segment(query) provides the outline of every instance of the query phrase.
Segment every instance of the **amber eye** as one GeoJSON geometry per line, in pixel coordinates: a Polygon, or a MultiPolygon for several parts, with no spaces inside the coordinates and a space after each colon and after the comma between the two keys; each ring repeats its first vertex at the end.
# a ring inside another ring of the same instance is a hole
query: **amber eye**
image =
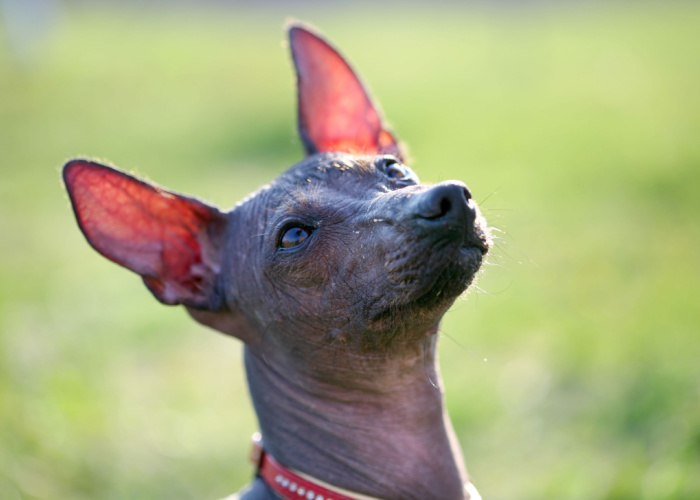
{"type": "Polygon", "coordinates": [[[406,168],[402,165],[398,163],[395,163],[387,167],[386,171],[387,175],[390,179],[396,179],[398,180],[403,179],[408,176],[406,168]]]}
{"type": "Polygon", "coordinates": [[[312,232],[307,228],[299,226],[290,226],[281,235],[279,243],[279,248],[284,249],[289,249],[297,247],[304,243],[312,232]]]}
{"type": "Polygon", "coordinates": [[[404,179],[409,176],[409,171],[407,167],[398,162],[395,158],[391,157],[387,157],[383,159],[384,165],[384,170],[386,174],[390,179],[395,180],[400,180],[404,179]]]}

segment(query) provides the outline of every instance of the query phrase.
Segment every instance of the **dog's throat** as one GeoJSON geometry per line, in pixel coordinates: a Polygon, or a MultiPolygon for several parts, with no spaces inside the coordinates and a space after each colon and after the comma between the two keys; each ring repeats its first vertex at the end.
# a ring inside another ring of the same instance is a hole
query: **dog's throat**
{"type": "MultiPolygon", "coordinates": [[[[247,348],[245,358],[250,389],[267,452],[286,467],[303,472],[337,487],[383,499],[418,500],[428,498],[463,500],[468,497],[463,486],[467,478],[449,420],[445,418],[442,392],[430,382],[439,380],[432,353],[408,363],[392,363],[392,371],[371,377],[383,390],[371,389],[356,381],[352,388],[332,387],[299,374],[278,359],[264,359],[247,348]]],[[[431,337],[429,344],[433,345],[435,338],[431,337]]]]}

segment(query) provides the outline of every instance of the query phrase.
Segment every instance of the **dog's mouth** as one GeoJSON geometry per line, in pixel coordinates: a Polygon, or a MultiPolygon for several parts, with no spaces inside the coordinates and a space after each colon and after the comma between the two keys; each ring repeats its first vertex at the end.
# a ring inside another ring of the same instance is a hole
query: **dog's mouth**
{"type": "Polygon", "coordinates": [[[488,251],[488,247],[484,245],[470,245],[464,246],[459,250],[459,259],[461,264],[468,267],[474,267],[479,268],[484,258],[488,251]]]}
{"type": "Polygon", "coordinates": [[[419,307],[430,309],[438,308],[448,301],[447,307],[471,285],[480,268],[488,249],[487,244],[468,244],[458,248],[453,255],[444,256],[445,263],[443,269],[436,273],[433,280],[427,279],[424,288],[416,290],[417,298],[412,301],[419,307]]]}
{"type": "Polygon", "coordinates": [[[372,324],[379,329],[391,328],[408,323],[419,325],[436,324],[445,312],[452,304],[473,282],[490,247],[489,238],[474,235],[465,242],[453,241],[440,241],[427,245],[404,263],[390,279],[395,283],[380,303],[375,304],[375,313],[372,318],[372,324]]]}

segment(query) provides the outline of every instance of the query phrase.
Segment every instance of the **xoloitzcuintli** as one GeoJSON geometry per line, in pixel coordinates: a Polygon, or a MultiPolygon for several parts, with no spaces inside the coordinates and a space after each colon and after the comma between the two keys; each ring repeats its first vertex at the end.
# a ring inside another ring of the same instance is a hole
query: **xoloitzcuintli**
{"type": "Polygon", "coordinates": [[[296,23],[289,26],[290,45],[298,79],[298,127],[307,157],[226,213],[200,200],[168,191],[116,169],[85,159],[70,160],[62,172],[78,224],[90,244],[105,257],[139,274],[152,294],[164,305],[183,304],[196,321],[245,342],[244,359],[250,392],[263,437],[255,459],[257,470],[254,481],[236,497],[247,500],[284,498],[325,500],[359,498],[442,500],[479,498],[468,478],[446,409],[436,359],[437,332],[442,315],[473,280],[491,244],[489,232],[468,188],[458,180],[424,186],[405,163],[405,154],[351,67],[324,39],[307,26],[296,23]]]}

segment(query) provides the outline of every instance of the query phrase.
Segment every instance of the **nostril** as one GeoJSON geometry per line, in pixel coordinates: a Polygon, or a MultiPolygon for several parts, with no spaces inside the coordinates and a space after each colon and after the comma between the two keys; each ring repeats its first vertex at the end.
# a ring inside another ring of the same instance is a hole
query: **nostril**
{"type": "Polygon", "coordinates": [[[451,200],[447,197],[444,197],[440,202],[440,211],[439,215],[436,216],[438,217],[442,217],[449,213],[452,208],[452,204],[451,200]]]}

